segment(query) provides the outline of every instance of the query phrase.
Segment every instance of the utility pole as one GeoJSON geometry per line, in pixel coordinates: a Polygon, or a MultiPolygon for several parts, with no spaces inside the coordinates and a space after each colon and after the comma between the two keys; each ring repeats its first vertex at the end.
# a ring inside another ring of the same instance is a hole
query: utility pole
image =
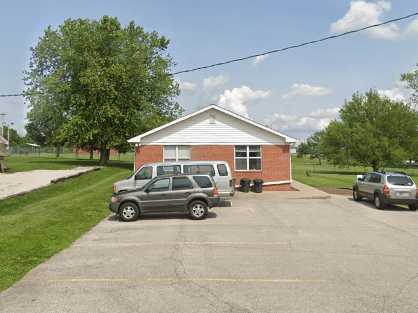
{"type": "Polygon", "coordinates": [[[4,137],[4,132],[5,116],[8,114],[4,113],[0,113],[1,121],[1,136],[4,137]]]}

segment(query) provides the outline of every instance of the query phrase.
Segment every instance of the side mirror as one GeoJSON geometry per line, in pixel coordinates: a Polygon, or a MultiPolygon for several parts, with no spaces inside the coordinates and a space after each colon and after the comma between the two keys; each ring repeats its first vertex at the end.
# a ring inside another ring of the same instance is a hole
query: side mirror
{"type": "Polygon", "coordinates": [[[357,175],[357,180],[360,181],[364,181],[364,176],[362,175],[357,175]]]}

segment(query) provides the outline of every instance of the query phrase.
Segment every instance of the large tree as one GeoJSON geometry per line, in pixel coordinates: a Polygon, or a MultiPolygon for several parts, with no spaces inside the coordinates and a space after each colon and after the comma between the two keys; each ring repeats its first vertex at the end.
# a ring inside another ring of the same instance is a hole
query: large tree
{"type": "Polygon", "coordinates": [[[337,164],[358,164],[371,167],[376,170],[386,166],[399,165],[405,160],[410,158],[410,152],[409,148],[416,140],[418,121],[417,113],[407,104],[390,100],[389,98],[380,96],[376,91],[371,90],[364,95],[357,93],[353,95],[351,101],[346,102],[340,111],[340,120],[333,121],[326,129],[322,136],[320,146],[327,158],[337,164]]]}
{"type": "Polygon", "coordinates": [[[27,88],[26,92],[30,102],[33,98],[46,99],[60,109],[64,120],[58,135],[59,138],[80,147],[93,146],[100,149],[100,163],[105,164],[108,160],[110,147],[127,148],[127,139],[177,117],[181,112],[181,108],[174,100],[179,92],[178,85],[170,74],[173,62],[167,51],[169,40],[155,32],[146,32],[132,21],[124,28],[116,18],[105,16],[98,21],[86,19],[68,19],[56,29],[48,27],[35,48],[32,49],[32,56],[29,70],[26,76],[27,88]]]}
{"type": "Polygon", "coordinates": [[[412,94],[411,101],[413,105],[414,109],[417,109],[418,99],[418,63],[417,65],[417,69],[401,75],[401,80],[407,83],[408,88],[412,89],[412,94]]]}

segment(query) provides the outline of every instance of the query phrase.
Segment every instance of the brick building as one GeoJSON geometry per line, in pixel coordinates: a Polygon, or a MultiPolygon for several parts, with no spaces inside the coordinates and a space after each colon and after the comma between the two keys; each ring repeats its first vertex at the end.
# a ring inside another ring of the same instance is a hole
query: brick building
{"type": "Polygon", "coordinates": [[[135,170],[146,163],[163,162],[172,162],[186,160],[196,161],[201,160],[221,160],[229,163],[234,178],[239,182],[240,178],[263,178],[265,190],[289,190],[291,181],[291,165],[290,146],[296,140],[242,116],[215,105],[210,105],[196,112],[190,114],[150,131],[130,139],[129,142],[135,144],[135,170]]]}

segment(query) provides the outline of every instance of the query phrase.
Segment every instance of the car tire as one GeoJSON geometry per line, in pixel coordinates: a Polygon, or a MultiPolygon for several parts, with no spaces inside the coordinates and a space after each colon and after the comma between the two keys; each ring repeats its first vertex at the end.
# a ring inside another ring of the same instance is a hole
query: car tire
{"type": "Polygon", "coordinates": [[[374,204],[377,209],[383,210],[385,209],[385,205],[382,198],[380,194],[376,193],[374,196],[374,204]]]}
{"type": "Polygon", "coordinates": [[[408,208],[412,211],[417,211],[417,205],[415,204],[411,204],[407,206],[409,207],[408,208]]]}
{"type": "Polygon", "coordinates": [[[134,221],[138,218],[140,213],[138,205],[132,202],[125,202],[124,204],[123,202],[119,209],[119,217],[121,221],[128,222],[134,221]]]}
{"type": "Polygon", "coordinates": [[[192,201],[189,205],[189,210],[190,218],[195,220],[199,220],[203,219],[207,216],[208,210],[208,206],[204,201],[198,200],[194,200],[196,201],[192,201]]]}
{"type": "Polygon", "coordinates": [[[353,190],[353,200],[357,202],[360,201],[361,201],[361,197],[358,192],[358,190],[359,189],[355,188],[353,190]]]}

